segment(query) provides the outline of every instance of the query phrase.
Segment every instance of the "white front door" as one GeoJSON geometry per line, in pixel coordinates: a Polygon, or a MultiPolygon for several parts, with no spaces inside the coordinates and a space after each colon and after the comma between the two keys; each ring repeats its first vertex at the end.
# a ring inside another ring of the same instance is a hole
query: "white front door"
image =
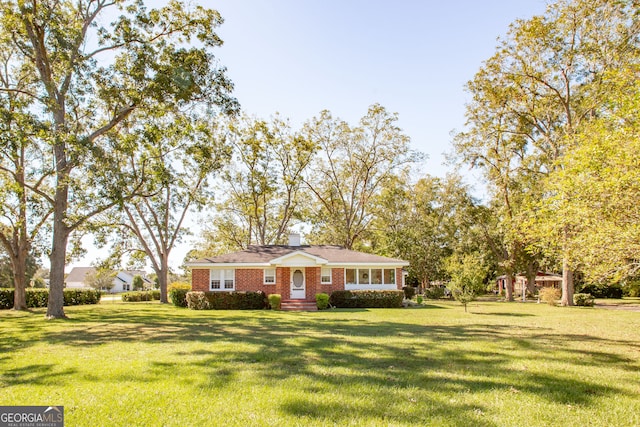
{"type": "Polygon", "coordinates": [[[291,286],[290,299],[306,299],[305,284],[305,274],[303,268],[291,268],[291,286]]]}

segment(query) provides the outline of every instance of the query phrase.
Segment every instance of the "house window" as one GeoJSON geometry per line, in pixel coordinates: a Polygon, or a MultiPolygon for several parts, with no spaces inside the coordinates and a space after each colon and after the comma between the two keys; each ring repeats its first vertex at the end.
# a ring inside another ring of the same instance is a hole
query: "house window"
{"type": "Polygon", "coordinates": [[[395,269],[368,268],[352,269],[347,268],[345,271],[345,284],[350,285],[395,285],[395,269]]]}
{"type": "Polygon", "coordinates": [[[358,280],[358,284],[369,284],[370,282],[370,278],[369,269],[358,269],[358,276],[357,274],[358,280]]]}
{"type": "Polygon", "coordinates": [[[331,284],[332,282],[332,276],[331,278],[332,269],[330,268],[321,268],[321,284],[331,284]]]}
{"type": "Polygon", "coordinates": [[[371,269],[370,278],[371,280],[371,284],[378,285],[382,284],[383,283],[382,278],[382,269],[371,269]]]}
{"type": "Polygon", "coordinates": [[[356,269],[347,269],[349,268],[345,269],[345,283],[348,284],[356,284],[356,269]]]}
{"type": "Polygon", "coordinates": [[[123,291],[130,291],[130,285],[126,283],[124,283],[123,286],[123,291]]]}
{"type": "Polygon", "coordinates": [[[214,291],[219,290],[235,290],[235,269],[211,269],[210,272],[210,289],[214,291]]]}
{"type": "Polygon", "coordinates": [[[276,280],[276,269],[264,269],[264,284],[275,284],[276,280]]]}
{"type": "Polygon", "coordinates": [[[395,284],[395,280],[396,274],[395,269],[384,269],[384,283],[387,284],[395,284]]]}

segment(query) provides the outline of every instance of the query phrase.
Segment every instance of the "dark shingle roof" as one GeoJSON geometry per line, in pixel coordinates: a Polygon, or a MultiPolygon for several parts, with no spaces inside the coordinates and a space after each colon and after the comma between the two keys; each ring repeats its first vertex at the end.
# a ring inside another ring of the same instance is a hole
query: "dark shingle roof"
{"type": "Polygon", "coordinates": [[[298,246],[269,245],[265,246],[250,246],[245,250],[213,257],[207,257],[194,261],[189,264],[253,264],[268,263],[275,259],[297,252],[302,252],[312,256],[324,259],[331,263],[338,263],[343,264],[354,263],[354,264],[363,263],[409,264],[406,261],[357,251],[349,250],[339,246],[323,245],[304,245],[298,246]]]}

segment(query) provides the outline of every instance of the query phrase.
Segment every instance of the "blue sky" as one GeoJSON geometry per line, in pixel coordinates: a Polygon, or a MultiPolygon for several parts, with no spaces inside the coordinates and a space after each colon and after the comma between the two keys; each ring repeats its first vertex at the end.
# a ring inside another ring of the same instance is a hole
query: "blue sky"
{"type": "MultiPolygon", "coordinates": [[[[298,126],[324,109],[330,110],[333,115],[354,124],[365,114],[369,105],[379,103],[390,111],[399,113],[399,126],[411,137],[413,148],[429,155],[419,173],[444,176],[449,168],[443,164],[443,153],[450,151],[451,131],[464,127],[464,105],[469,98],[463,87],[496,50],[497,38],[506,34],[509,24],[519,18],[527,19],[545,11],[546,0],[466,0],[462,1],[402,0],[389,1],[341,0],[192,0],[201,5],[217,9],[226,21],[217,31],[225,45],[216,52],[221,65],[228,67],[228,74],[235,84],[235,94],[245,112],[265,119],[278,112],[298,126]]],[[[178,268],[198,235],[197,218],[190,218],[189,225],[194,234],[171,252],[171,267],[178,268]]],[[[90,265],[102,254],[87,241],[88,255],[68,266],[90,265]]],[[[482,184],[474,182],[474,175],[462,170],[463,175],[482,194],[482,184]]],[[[163,0],[146,4],[151,8],[167,2],[163,0]]]]}
{"type": "Polygon", "coordinates": [[[509,24],[520,17],[526,19],[545,11],[546,0],[425,1],[301,0],[220,0],[210,6],[221,12],[225,22],[218,32],[226,44],[216,52],[235,84],[235,94],[245,112],[266,118],[277,112],[298,125],[327,108],[334,115],[354,124],[365,114],[369,105],[379,103],[389,110],[399,114],[399,125],[411,138],[413,147],[429,156],[421,172],[443,177],[447,171],[442,154],[449,151],[452,130],[464,127],[464,106],[469,97],[464,91],[464,86],[495,51],[498,37],[506,34],[509,24]]]}

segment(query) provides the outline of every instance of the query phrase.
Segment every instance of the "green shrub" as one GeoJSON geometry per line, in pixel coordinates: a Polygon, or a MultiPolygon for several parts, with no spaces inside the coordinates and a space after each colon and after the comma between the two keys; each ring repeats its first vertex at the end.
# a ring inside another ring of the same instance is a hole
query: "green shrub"
{"type": "MultiPolygon", "coordinates": [[[[64,306],[74,305],[97,304],[101,298],[101,292],[97,290],[87,289],[63,289],[64,306]]],[[[49,294],[47,289],[30,288],[26,290],[25,294],[26,306],[29,308],[38,308],[47,307],[49,294]]],[[[0,309],[9,309],[13,307],[14,297],[14,289],[0,289],[0,309]]]]}
{"type": "Polygon", "coordinates": [[[559,289],[548,287],[540,289],[539,294],[540,299],[544,302],[550,305],[555,306],[557,301],[561,296],[561,292],[559,289]]]}
{"type": "Polygon", "coordinates": [[[404,295],[406,299],[412,299],[415,295],[416,291],[414,287],[410,286],[405,286],[401,289],[403,289],[404,295]]]}
{"type": "Polygon", "coordinates": [[[141,301],[140,297],[139,292],[126,292],[121,294],[121,300],[124,302],[139,302],[141,301]]]}
{"type": "Polygon", "coordinates": [[[317,307],[320,310],[324,310],[328,308],[329,306],[329,295],[325,293],[319,293],[315,295],[317,307]]]}
{"type": "MultiPolygon", "coordinates": [[[[193,301],[194,306],[198,305],[199,309],[231,310],[256,309],[263,309],[267,307],[267,298],[265,293],[261,291],[255,292],[222,292],[211,291],[202,293],[206,302],[199,300],[200,296],[189,296],[185,295],[185,304],[187,304],[187,300],[193,301]]],[[[194,293],[190,291],[188,294],[194,293]]]]}
{"type": "MultiPolygon", "coordinates": [[[[95,304],[99,303],[102,295],[100,290],[88,289],[64,289],[63,291],[64,305],[67,306],[80,305],[95,304]]],[[[29,291],[33,292],[34,290],[29,291]]]]}
{"type": "Polygon", "coordinates": [[[30,289],[25,292],[26,306],[29,308],[38,308],[47,307],[48,301],[49,291],[46,289],[30,289]]]}
{"type": "Polygon", "coordinates": [[[625,283],[623,287],[624,295],[628,297],[640,297],[640,280],[633,280],[626,283],[625,283]]]}
{"type": "Polygon", "coordinates": [[[191,286],[189,283],[185,282],[172,282],[168,287],[168,291],[172,290],[173,289],[182,289],[191,290],[191,286]]]}
{"type": "Polygon", "coordinates": [[[191,284],[184,282],[172,282],[168,287],[168,297],[172,304],[179,307],[187,307],[187,303],[186,298],[187,293],[191,291],[191,284]]]}
{"type": "Polygon", "coordinates": [[[272,294],[268,295],[268,301],[269,307],[273,310],[280,310],[281,308],[281,302],[282,298],[280,294],[272,294]]]}
{"type": "Polygon", "coordinates": [[[180,307],[187,307],[187,302],[186,297],[189,292],[191,292],[190,289],[187,289],[175,287],[170,289],[168,293],[169,298],[174,305],[180,307]]]}
{"type": "Polygon", "coordinates": [[[402,307],[402,303],[404,296],[404,292],[400,290],[356,290],[352,291],[342,290],[332,292],[330,299],[330,304],[335,307],[342,308],[398,308],[402,307]]]}
{"type": "Polygon", "coordinates": [[[417,298],[417,302],[418,304],[422,304],[423,300],[423,299],[422,295],[418,295],[417,298]]]}
{"type": "Polygon", "coordinates": [[[591,294],[595,298],[608,298],[619,299],[623,297],[623,291],[622,287],[618,284],[589,284],[584,286],[580,289],[580,293],[591,294]]]}
{"type": "Polygon", "coordinates": [[[13,307],[14,299],[14,289],[10,288],[0,288],[0,309],[9,309],[13,307]]]}
{"type": "Polygon", "coordinates": [[[148,301],[159,300],[159,291],[133,291],[131,292],[127,292],[122,294],[122,302],[144,302],[148,301]]]}
{"type": "Polygon", "coordinates": [[[429,299],[439,299],[444,297],[444,288],[442,287],[429,287],[424,290],[424,296],[429,299]]]}
{"type": "Polygon", "coordinates": [[[187,307],[194,310],[205,310],[210,308],[209,304],[204,292],[198,291],[191,291],[186,294],[186,299],[187,307]]]}
{"type": "Polygon", "coordinates": [[[577,293],[573,295],[574,300],[574,304],[577,306],[593,307],[595,303],[595,299],[594,298],[591,294],[583,293],[577,293]]]}

